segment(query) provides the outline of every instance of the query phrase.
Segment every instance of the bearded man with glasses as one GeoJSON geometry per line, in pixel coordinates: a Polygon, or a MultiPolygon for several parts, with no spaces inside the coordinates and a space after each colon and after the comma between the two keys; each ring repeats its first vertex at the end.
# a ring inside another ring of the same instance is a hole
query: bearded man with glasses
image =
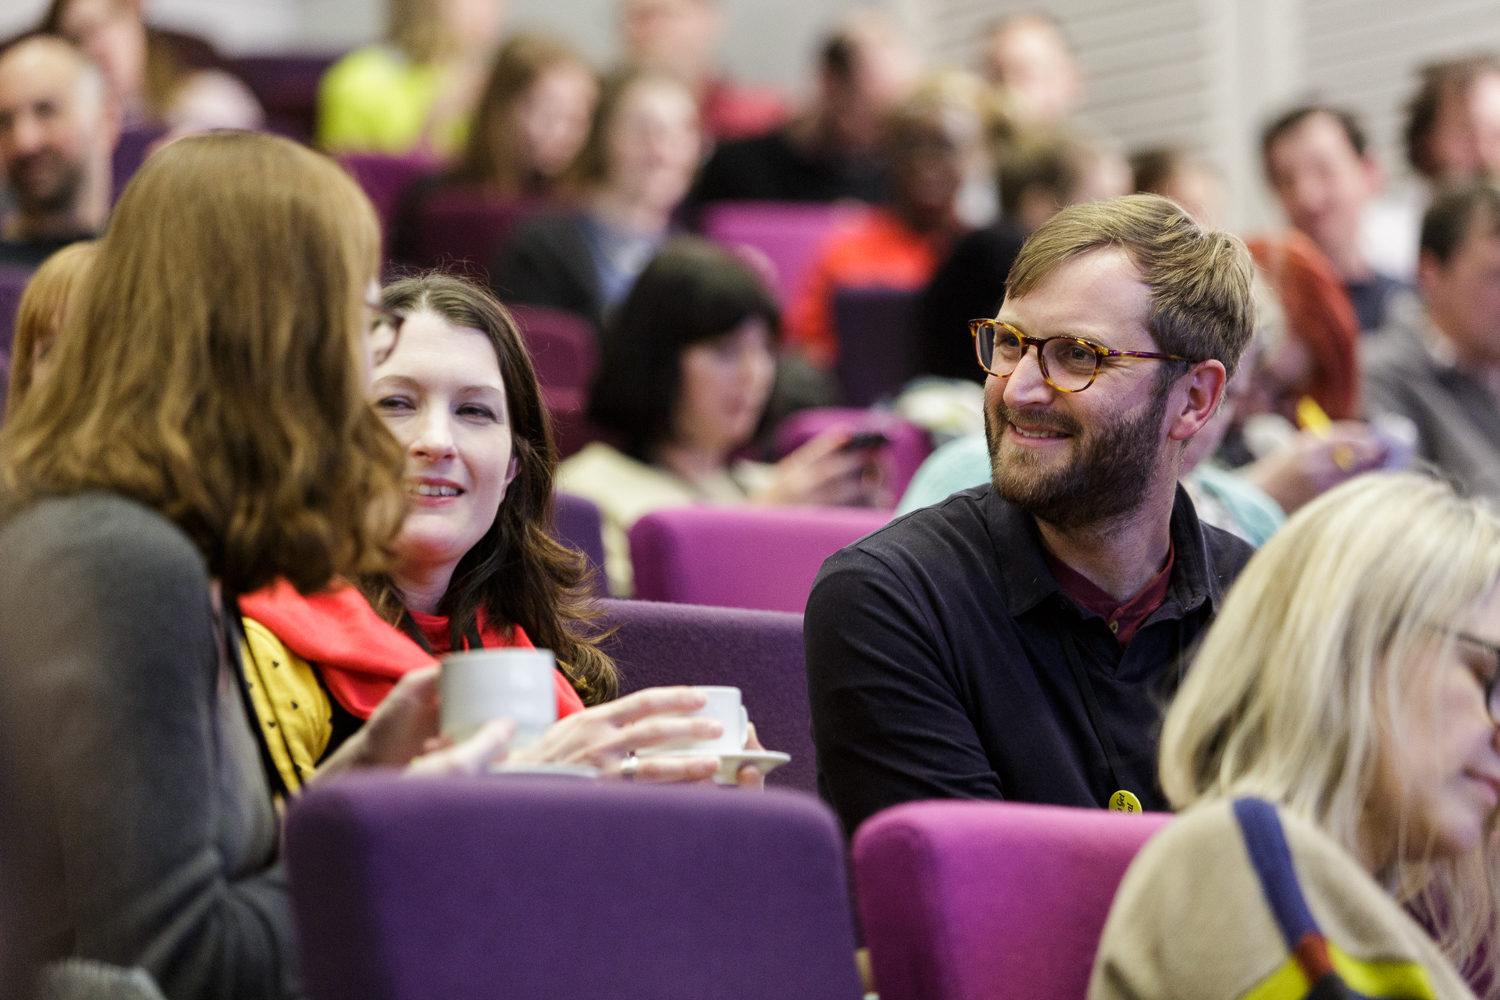
{"type": "Polygon", "coordinates": [[[1170,200],[1139,195],[1065,208],[1028,238],[1010,274],[998,319],[972,323],[978,361],[987,373],[984,408],[993,482],[913,513],[838,553],[823,565],[805,613],[805,648],[821,790],[851,834],[868,815],[900,802],[938,798],[1000,799],[1134,810],[1168,808],[1156,781],[1156,743],[1162,707],[1185,665],[1182,655],[1203,632],[1252,549],[1238,538],[1201,523],[1178,481],[1187,442],[1210,420],[1252,332],[1251,260],[1239,239],[1202,228],[1170,200]]]}

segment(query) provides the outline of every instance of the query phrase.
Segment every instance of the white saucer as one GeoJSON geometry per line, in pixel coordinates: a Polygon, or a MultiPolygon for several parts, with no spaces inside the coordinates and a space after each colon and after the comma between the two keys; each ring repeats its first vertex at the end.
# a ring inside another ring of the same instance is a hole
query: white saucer
{"type": "Polygon", "coordinates": [[[737,753],[720,755],[720,767],[713,779],[717,784],[738,784],[738,771],[746,764],[755,764],[763,775],[791,761],[790,754],[778,751],[756,751],[747,749],[737,753]]]}
{"type": "Polygon", "coordinates": [[[541,762],[531,763],[519,763],[501,762],[490,766],[489,771],[494,774],[542,776],[555,777],[570,777],[594,779],[599,777],[599,770],[591,765],[541,762]]]}

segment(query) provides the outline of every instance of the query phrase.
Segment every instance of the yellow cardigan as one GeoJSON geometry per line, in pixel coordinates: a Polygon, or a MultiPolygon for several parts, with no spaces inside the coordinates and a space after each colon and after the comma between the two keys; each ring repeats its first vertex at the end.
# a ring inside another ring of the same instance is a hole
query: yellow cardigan
{"type": "Polygon", "coordinates": [[[332,735],[332,709],[328,694],[320,683],[313,666],[293,653],[261,623],[249,618],[242,618],[244,633],[241,655],[247,688],[270,756],[289,792],[295,795],[315,769],[327,748],[332,735]]]}

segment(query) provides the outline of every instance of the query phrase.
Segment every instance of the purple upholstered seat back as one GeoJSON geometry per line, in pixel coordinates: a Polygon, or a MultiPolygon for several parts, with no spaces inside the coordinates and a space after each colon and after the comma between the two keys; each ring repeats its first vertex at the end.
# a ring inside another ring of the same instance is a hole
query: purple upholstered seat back
{"type": "Polygon", "coordinates": [[[541,1000],[561,997],[653,1000],[775,996],[779,1000],[858,1000],[860,993],[839,832],[829,810],[811,797],[774,792],[752,797],[709,788],[670,788],[531,777],[416,779],[380,775],[354,777],[311,790],[291,806],[286,825],[287,862],[305,985],[313,1000],[541,1000]]]}
{"type": "Polygon", "coordinates": [[[818,203],[748,201],[716,203],[704,210],[701,227],[704,235],[720,243],[753,247],[767,256],[777,271],[776,294],[782,305],[789,304],[800,289],[802,282],[820,247],[834,225],[865,210],[861,207],[818,203]]]}
{"type": "Polygon", "coordinates": [[[5,266],[0,266],[0,348],[8,357],[13,340],[18,309],[21,297],[32,273],[29,269],[5,266]]]}
{"type": "Polygon", "coordinates": [[[497,249],[507,238],[516,225],[545,208],[545,203],[528,199],[495,200],[475,191],[455,189],[436,193],[425,200],[418,210],[416,223],[417,265],[424,268],[438,267],[451,268],[456,265],[464,274],[485,275],[497,249]]]}
{"type": "Polygon", "coordinates": [[[602,515],[598,507],[588,499],[570,494],[559,492],[554,495],[553,537],[567,545],[582,552],[595,572],[596,591],[602,595],[606,589],[603,576],[604,552],[602,537],[602,515]]]}
{"type": "Polygon", "coordinates": [[[338,158],[340,165],[358,182],[375,208],[387,241],[390,237],[391,225],[407,187],[418,179],[440,168],[436,160],[424,155],[396,156],[359,153],[347,153],[338,158]]]}
{"type": "Polygon", "coordinates": [[[921,464],[933,450],[930,436],[926,430],[889,411],[828,407],[803,410],[786,417],[777,427],[774,444],[775,454],[781,458],[823,431],[843,427],[855,432],[880,432],[892,440],[888,450],[891,496],[900,499],[921,464]]]}
{"type": "Polygon", "coordinates": [[[539,382],[543,387],[574,389],[586,394],[590,388],[598,365],[598,347],[597,336],[588,322],[577,315],[561,310],[541,306],[513,305],[508,307],[516,321],[533,362],[539,382]]]}
{"type": "Polygon", "coordinates": [[[331,55],[250,55],[231,59],[227,68],[247,84],[260,102],[266,114],[266,130],[306,143],[314,139],[318,86],[323,75],[338,57],[331,55]]]}
{"type": "Polygon", "coordinates": [[[865,406],[896,396],[903,387],[920,373],[921,363],[915,323],[916,304],[921,291],[873,288],[840,290],[834,295],[833,312],[840,349],[836,372],[845,404],[856,406],[865,406]]]}
{"type": "Polygon", "coordinates": [[[153,125],[127,129],[120,134],[112,154],[112,199],[117,200],[124,187],[145,161],[153,146],[167,134],[166,128],[153,125]]]}
{"type": "Polygon", "coordinates": [[[641,518],[628,532],[637,599],[802,613],[814,579],[824,560],[839,549],[885,525],[890,511],[831,507],[694,506],[656,511],[641,518]]]}
{"type": "Polygon", "coordinates": [[[768,775],[768,785],[816,793],[816,772],[805,671],[801,616],[784,612],[709,607],[641,601],[606,600],[604,624],[617,630],[605,640],[604,648],[620,668],[622,695],[651,687],[684,684],[740,687],[744,703],[764,747],[789,753],[792,761],[768,775]]]}
{"type": "Polygon", "coordinates": [[[1101,931],[1121,878],[1143,843],[1171,817],[1167,814],[1128,815],[1109,811],[1006,803],[928,802],[898,806],[874,816],[855,833],[852,855],[861,922],[882,1000],[997,1000],[1023,995],[1033,1000],[1084,1000],[1101,931]]]}

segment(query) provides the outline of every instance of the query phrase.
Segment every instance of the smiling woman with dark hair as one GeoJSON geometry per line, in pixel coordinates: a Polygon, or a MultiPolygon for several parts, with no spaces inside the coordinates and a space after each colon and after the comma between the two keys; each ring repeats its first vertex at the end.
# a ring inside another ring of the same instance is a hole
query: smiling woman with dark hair
{"type": "Polygon", "coordinates": [[[606,567],[612,592],[627,597],[634,589],[626,532],[641,516],[654,510],[700,502],[874,505],[881,491],[870,451],[841,451],[849,432],[837,429],[818,436],[774,465],[731,460],[732,454],[749,443],[764,414],[773,385],[779,316],[774,300],[751,268],[721,246],[699,238],[681,237],[669,242],[647,267],[602,337],[600,370],[590,397],[589,420],[620,438],[624,452],[602,442],[592,443],[559,467],[559,488],[592,499],[605,514],[606,567]]]}

